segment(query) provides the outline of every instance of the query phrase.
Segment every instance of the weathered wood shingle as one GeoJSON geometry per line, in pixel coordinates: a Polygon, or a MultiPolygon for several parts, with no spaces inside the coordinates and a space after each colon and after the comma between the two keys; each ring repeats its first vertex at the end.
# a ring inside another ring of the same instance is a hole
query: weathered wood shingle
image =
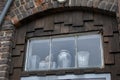
{"type": "Polygon", "coordinates": [[[16,40],[15,45],[16,45],[13,49],[14,52],[12,58],[13,56],[13,72],[11,75],[11,80],[14,79],[18,80],[21,78],[19,77],[22,73],[24,77],[26,74],[27,76],[32,75],[36,75],[34,74],[41,75],[53,74],[55,75],[69,73],[77,74],[90,73],[111,73],[112,79],[113,80],[117,79],[120,74],[120,73],[116,71],[119,70],[119,60],[120,62],[119,55],[120,50],[119,40],[119,36],[117,23],[115,17],[93,13],[79,11],[75,12],[66,12],[55,14],[50,16],[46,16],[35,20],[23,26],[24,27],[17,28],[16,33],[16,40]],[[86,70],[78,69],[54,71],[50,72],[51,71],[34,72],[29,73],[25,72],[24,71],[24,66],[26,51],[26,42],[28,38],[39,37],[51,36],[52,35],[61,34],[63,35],[67,33],[74,33],[86,32],[93,31],[98,31],[102,34],[103,40],[104,58],[104,64],[105,64],[104,68],[100,69],[84,69],[86,70]],[[15,73],[18,71],[18,72],[16,75],[15,73]],[[20,71],[23,70],[22,72],[20,71]],[[74,13],[74,17],[73,15],[74,13]],[[19,61],[19,65],[18,63],[19,61]]]}

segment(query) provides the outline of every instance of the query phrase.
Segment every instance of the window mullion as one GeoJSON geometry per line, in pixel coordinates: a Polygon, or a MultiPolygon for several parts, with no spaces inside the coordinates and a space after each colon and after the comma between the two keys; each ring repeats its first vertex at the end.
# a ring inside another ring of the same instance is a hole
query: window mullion
{"type": "Polygon", "coordinates": [[[77,69],[77,55],[78,57],[77,52],[77,36],[75,34],[75,66],[77,69]]]}
{"type": "Polygon", "coordinates": [[[52,47],[52,37],[50,37],[50,43],[49,54],[50,55],[49,60],[49,67],[51,70],[51,62],[52,58],[51,60],[52,56],[51,52],[52,50],[51,51],[52,47]]]}
{"type": "Polygon", "coordinates": [[[104,66],[104,60],[103,47],[103,38],[101,34],[100,36],[100,44],[101,54],[101,58],[102,64],[101,65],[103,69],[104,66]]]}

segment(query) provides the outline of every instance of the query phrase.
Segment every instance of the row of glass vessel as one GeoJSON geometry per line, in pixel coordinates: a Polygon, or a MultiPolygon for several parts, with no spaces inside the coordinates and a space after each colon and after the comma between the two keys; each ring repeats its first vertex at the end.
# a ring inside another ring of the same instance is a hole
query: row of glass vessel
{"type": "MultiPolygon", "coordinates": [[[[56,69],[68,68],[72,66],[70,65],[74,62],[72,62],[72,57],[69,51],[67,50],[61,50],[57,57],[57,62],[56,62],[52,60],[50,60],[50,56],[49,55],[45,57],[45,59],[41,61],[40,58],[40,56],[36,55],[32,55],[30,58],[29,64],[28,62],[29,68],[30,70],[34,70],[38,69],[41,70],[45,70],[51,68],[51,69],[55,69],[58,68],[56,69]]],[[[77,56],[78,67],[87,67],[89,63],[89,57],[90,53],[87,51],[79,51],[77,55],[77,56]]]]}

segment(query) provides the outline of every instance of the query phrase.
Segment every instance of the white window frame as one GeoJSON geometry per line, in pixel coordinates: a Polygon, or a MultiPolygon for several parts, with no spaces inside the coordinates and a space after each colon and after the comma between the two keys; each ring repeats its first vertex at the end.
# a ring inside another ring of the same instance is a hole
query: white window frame
{"type": "MultiPolygon", "coordinates": [[[[100,35],[100,42],[101,56],[101,60],[102,64],[101,62],[101,67],[87,67],[90,68],[104,68],[104,60],[103,47],[103,40],[102,35],[95,32],[91,33],[87,32],[88,33],[82,33],[70,34],[64,35],[52,36],[53,39],[58,37],[58,38],[62,37],[60,38],[64,37],[68,37],[71,36],[72,38],[72,36],[76,38],[77,35],[78,36],[84,36],[82,37],[86,36],[87,37],[88,36],[89,38],[89,35],[100,35]]],[[[49,37],[36,38],[32,38],[28,40],[27,44],[27,48],[25,60],[25,69],[24,67],[25,71],[29,71],[27,68],[28,59],[31,54],[31,51],[29,50],[30,48],[30,42],[31,40],[35,40],[39,39],[37,40],[41,39],[39,40],[44,39],[50,39],[50,53],[49,53],[51,56],[51,40],[52,42],[51,36],[49,37]]],[[[76,62],[76,60],[78,59],[75,59],[75,67],[69,68],[66,69],[80,69],[78,68],[80,67],[76,67],[77,60],[76,62]]],[[[49,70],[55,70],[53,69],[46,69],[49,70]]],[[[87,69],[86,67],[82,69],[87,69]]],[[[76,43],[76,39],[75,40],[75,45],[76,43]]],[[[61,70],[59,69],[54,69],[57,70],[61,70]]],[[[77,49],[75,46],[76,50],[77,50],[77,49]]],[[[76,57],[76,52],[75,55],[76,57]]],[[[91,38],[91,37],[90,36],[90,38],[91,38]]],[[[80,68],[81,69],[83,68],[80,68]]],[[[40,69],[40,71],[41,71],[41,70],[40,69]]]]}

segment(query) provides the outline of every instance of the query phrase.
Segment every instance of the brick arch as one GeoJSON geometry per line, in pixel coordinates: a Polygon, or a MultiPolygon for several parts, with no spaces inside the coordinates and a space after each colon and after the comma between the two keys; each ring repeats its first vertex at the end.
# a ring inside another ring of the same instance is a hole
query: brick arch
{"type": "Polygon", "coordinates": [[[94,11],[108,12],[112,13],[116,13],[117,11],[117,0],[67,0],[67,2],[63,4],[60,4],[56,1],[58,0],[52,0],[54,1],[48,0],[16,0],[15,2],[14,0],[14,5],[12,6],[13,8],[11,12],[10,13],[11,20],[14,25],[15,25],[21,22],[21,21],[25,21],[27,17],[29,20],[31,17],[35,17],[32,15],[41,14],[42,16],[42,13],[45,14],[44,12],[46,12],[46,14],[52,12],[62,11],[68,9],[70,10],[70,8],[73,9],[83,9],[81,10],[87,9],[91,11],[91,10],[94,11]]]}

